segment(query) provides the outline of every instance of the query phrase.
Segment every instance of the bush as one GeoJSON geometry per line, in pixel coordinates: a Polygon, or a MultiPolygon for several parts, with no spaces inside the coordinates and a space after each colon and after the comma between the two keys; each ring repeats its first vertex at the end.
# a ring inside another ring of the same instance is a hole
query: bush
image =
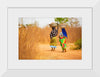
{"type": "Polygon", "coordinates": [[[82,47],[82,39],[77,40],[74,44],[76,45],[76,48],[74,49],[81,49],[82,47]]]}

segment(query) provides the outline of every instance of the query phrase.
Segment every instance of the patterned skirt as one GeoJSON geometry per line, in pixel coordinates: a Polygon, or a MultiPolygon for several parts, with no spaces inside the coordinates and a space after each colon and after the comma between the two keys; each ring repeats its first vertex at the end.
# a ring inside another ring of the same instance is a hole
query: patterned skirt
{"type": "Polygon", "coordinates": [[[62,50],[66,49],[67,45],[66,47],[66,39],[64,38],[60,39],[59,40],[60,44],[62,48],[62,50]]]}
{"type": "Polygon", "coordinates": [[[52,39],[50,41],[50,47],[52,47],[56,48],[57,44],[57,38],[56,37],[52,37],[52,39]]]}
{"type": "Polygon", "coordinates": [[[62,43],[64,44],[60,44],[62,48],[62,50],[66,49],[66,44],[62,43]]]}

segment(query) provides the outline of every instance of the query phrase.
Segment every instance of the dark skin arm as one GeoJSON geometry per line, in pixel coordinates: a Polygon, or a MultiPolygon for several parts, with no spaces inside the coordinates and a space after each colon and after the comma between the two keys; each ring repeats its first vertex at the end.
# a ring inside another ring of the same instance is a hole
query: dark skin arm
{"type": "Polygon", "coordinates": [[[57,31],[59,28],[59,24],[57,22],[57,31]]]}

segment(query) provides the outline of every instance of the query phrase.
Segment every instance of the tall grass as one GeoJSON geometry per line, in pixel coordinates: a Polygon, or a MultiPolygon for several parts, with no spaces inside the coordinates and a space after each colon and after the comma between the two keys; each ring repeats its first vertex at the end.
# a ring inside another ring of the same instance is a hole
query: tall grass
{"type": "Polygon", "coordinates": [[[37,42],[36,37],[35,39],[36,35],[37,34],[34,34],[36,30],[36,28],[30,28],[32,27],[24,28],[26,27],[22,27],[20,28],[19,29],[19,59],[31,59],[35,58],[36,55],[38,50],[37,45],[38,45],[37,42]]]}
{"type": "MultiPolygon", "coordinates": [[[[19,28],[19,59],[35,59],[36,55],[37,55],[39,50],[38,45],[41,44],[49,44],[50,42],[50,36],[51,28],[47,26],[45,28],[41,28],[36,26],[27,26],[26,28],[24,27],[19,28]]],[[[66,39],[67,41],[67,43],[73,43],[77,40],[81,38],[81,27],[77,28],[78,27],[71,27],[73,28],[69,27],[66,27],[66,30],[68,35],[68,39],[66,39]]],[[[57,42],[59,45],[59,38],[57,38],[57,42]]],[[[60,28],[58,33],[62,32],[61,31],[61,30],[60,28]]],[[[59,33],[58,36],[56,37],[59,37],[59,33]]]]}

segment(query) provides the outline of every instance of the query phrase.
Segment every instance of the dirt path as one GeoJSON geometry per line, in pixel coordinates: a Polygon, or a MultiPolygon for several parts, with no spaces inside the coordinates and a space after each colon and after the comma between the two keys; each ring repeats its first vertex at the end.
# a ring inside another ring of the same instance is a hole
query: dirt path
{"type": "Polygon", "coordinates": [[[39,51],[37,57],[36,55],[36,59],[49,59],[50,60],[55,59],[59,59],[57,60],[62,59],[81,59],[81,50],[70,50],[70,46],[67,46],[67,50],[66,48],[67,52],[62,52],[62,50],[60,46],[57,46],[56,50],[55,51],[51,51],[51,49],[49,45],[47,44],[40,44],[39,47],[39,51]]]}

